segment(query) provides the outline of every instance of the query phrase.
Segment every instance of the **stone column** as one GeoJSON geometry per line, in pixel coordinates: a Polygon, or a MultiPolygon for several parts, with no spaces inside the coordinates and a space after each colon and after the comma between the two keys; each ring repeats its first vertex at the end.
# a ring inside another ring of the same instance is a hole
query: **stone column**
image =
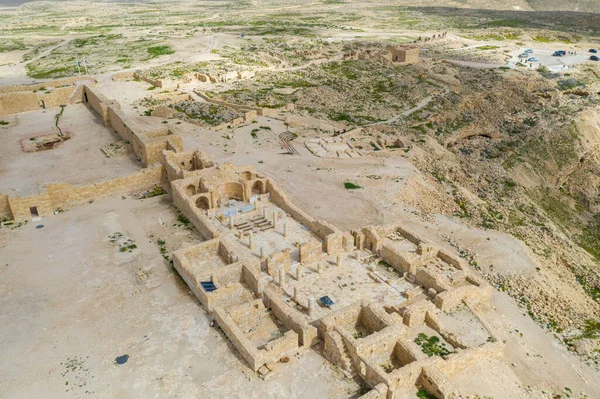
{"type": "Polygon", "coordinates": [[[308,301],[308,314],[309,316],[313,316],[314,312],[314,300],[311,298],[309,298],[308,301]]]}
{"type": "Polygon", "coordinates": [[[337,255],[336,265],[338,266],[338,267],[342,265],[342,257],[341,255],[337,255]]]}
{"type": "Polygon", "coordinates": [[[356,260],[360,260],[360,251],[356,251],[355,254],[355,256],[356,260]]]}
{"type": "Polygon", "coordinates": [[[253,249],[253,233],[251,230],[249,233],[249,248],[252,249],[253,249]]]}
{"type": "Polygon", "coordinates": [[[274,211],[273,214],[273,225],[276,229],[277,225],[277,212],[274,211]]]}
{"type": "Polygon", "coordinates": [[[296,280],[299,281],[300,281],[302,273],[301,268],[302,268],[301,265],[298,265],[296,269],[296,280]]]}
{"type": "Polygon", "coordinates": [[[322,263],[319,262],[317,266],[317,271],[319,274],[323,273],[323,267],[322,263]]]}
{"type": "Polygon", "coordinates": [[[263,208],[262,216],[266,219],[267,217],[267,209],[265,208],[263,208]]]}
{"type": "Polygon", "coordinates": [[[243,231],[240,230],[238,233],[238,236],[240,240],[243,238],[243,231]]]}
{"type": "Polygon", "coordinates": [[[293,296],[294,301],[297,301],[298,299],[298,291],[297,287],[294,287],[294,298],[293,296]]]}
{"type": "Polygon", "coordinates": [[[288,233],[287,222],[284,222],[283,225],[283,234],[284,238],[287,238],[288,233]]]}
{"type": "Polygon", "coordinates": [[[285,271],[283,267],[279,269],[279,285],[282,290],[285,290],[285,271]]]}
{"type": "Polygon", "coordinates": [[[234,223],[233,218],[231,215],[229,218],[229,228],[232,229],[234,228],[234,223]]]}
{"type": "Polygon", "coordinates": [[[260,258],[263,259],[265,258],[264,253],[264,247],[260,247],[260,258]]]}

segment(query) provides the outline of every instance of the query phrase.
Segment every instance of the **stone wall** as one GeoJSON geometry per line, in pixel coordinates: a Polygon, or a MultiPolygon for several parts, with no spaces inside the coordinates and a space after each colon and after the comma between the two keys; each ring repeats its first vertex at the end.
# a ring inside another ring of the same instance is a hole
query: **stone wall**
{"type": "Polygon", "coordinates": [[[0,87],[0,93],[35,91],[39,90],[41,88],[48,88],[53,87],[58,88],[62,86],[72,86],[79,82],[86,82],[86,84],[94,83],[95,81],[92,77],[86,76],[77,76],[73,77],[60,79],[40,83],[28,84],[24,85],[6,86],[0,87]]]}
{"type": "Polygon", "coordinates": [[[264,363],[258,349],[252,344],[233,320],[222,307],[216,307],[214,310],[214,316],[216,322],[236,348],[244,360],[248,363],[252,370],[257,371],[264,363]]]}
{"type": "Polygon", "coordinates": [[[330,234],[339,233],[337,229],[325,221],[318,221],[314,219],[295,205],[289,198],[271,179],[267,179],[267,191],[270,195],[270,198],[272,202],[289,214],[297,221],[309,228],[313,233],[323,240],[330,234]]]}
{"type": "Polygon", "coordinates": [[[92,88],[86,85],[84,88],[84,99],[95,112],[99,114],[103,121],[105,127],[110,126],[108,111],[109,106],[117,107],[116,103],[112,102],[102,94],[98,92],[92,88]]]}
{"type": "Polygon", "coordinates": [[[6,115],[37,110],[41,108],[40,101],[43,101],[44,108],[52,108],[60,105],[81,102],[81,98],[71,99],[70,96],[77,90],[78,86],[69,86],[65,87],[52,89],[49,93],[43,92],[8,92],[0,95],[0,115],[6,115]]]}
{"type": "Polygon", "coordinates": [[[13,218],[8,198],[8,195],[0,195],[0,218],[2,217],[10,219],[14,219],[13,218]]]}
{"type": "Polygon", "coordinates": [[[313,239],[306,243],[301,244],[299,248],[299,256],[301,264],[306,264],[311,263],[315,261],[321,257],[323,253],[323,245],[319,240],[313,239]]]}
{"type": "Polygon", "coordinates": [[[277,318],[288,328],[294,331],[298,334],[299,341],[299,345],[305,347],[310,347],[317,343],[317,328],[309,324],[307,319],[304,314],[289,305],[281,299],[281,293],[276,287],[268,286],[264,291],[266,305],[271,309],[277,318]]]}
{"type": "Polygon", "coordinates": [[[123,193],[129,193],[151,189],[164,181],[162,167],[156,166],[134,174],[80,186],[73,186],[67,183],[53,183],[45,185],[45,191],[36,196],[26,197],[9,197],[8,202],[13,219],[17,221],[30,220],[31,216],[30,207],[36,207],[40,217],[50,216],[59,208],[81,204],[100,197],[123,193]]]}
{"type": "Polygon", "coordinates": [[[171,183],[173,204],[175,205],[194,226],[199,233],[206,239],[211,239],[219,236],[218,231],[213,227],[208,219],[201,210],[196,207],[192,199],[185,193],[184,189],[180,187],[173,180],[171,183]]]}
{"type": "Polygon", "coordinates": [[[275,279],[279,279],[279,271],[282,267],[286,275],[290,272],[291,259],[290,258],[290,249],[284,249],[286,250],[276,252],[270,255],[267,259],[266,266],[266,270],[269,275],[275,279]]]}
{"type": "Polygon", "coordinates": [[[60,207],[81,204],[100,197],[107,196],[119,193],[131,193],[151,189],[165,182],[162,166],[158,165],[127,176],[119,177],[82,186],[75,186],[65,183],[47,184],[46,189],[50,195],[55,207],[60,207]]]}
{"type": "Polygon", "coordinates": [[[388,245],[385,244],[381,246],[380,255],[382,259],[390,265],[396,270],[402,274],[403,273],[415,274],[417,269],[417,265],[416,258],[413,254],[409,253],[402,253],[397,252],[388,245]]]}

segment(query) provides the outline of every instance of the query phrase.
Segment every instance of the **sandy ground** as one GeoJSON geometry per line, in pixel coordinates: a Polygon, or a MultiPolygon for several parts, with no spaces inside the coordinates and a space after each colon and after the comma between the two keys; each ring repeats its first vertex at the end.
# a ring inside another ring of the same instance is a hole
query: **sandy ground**
{"type": "Polygon", "coordinates": [[[190,398],[207,397],[250,398],[346,398],[352,396],[359,386],[337,374],[320,355],[312,351],[281,365],[273,378],[263,381],[250,371],[238,357],[224,335],[209,325],[210,320],[178,275],[160,255],[157,240],[163,238],[169,251],[200,241],[196,233],[175,225],[177,214],[166,195],[145,200],[103,199],[44,220],[42,230],[32,223],[14,230],[0,229],[1,254],[0,277],[0,352],[0,396],[4,398],[117,398],[190,398]],[[118,246],[109,242],[108,236],[116,232],[134,240],[138,247],[131,252],[120,252],[118,246]],[[125,364],[115,365],[115,358],[126,354],[130,357],[125,364]]]}
{"type": "Polygon", "coordinates": [[[99,180],[137,172],[142,165],[136,159],[132,151],[108,159],[101,150],[102,146],[118,141],[120,137],[111,129],[105,128],[99,116],[82,104],[67,106],[60,120],[61,130],[71,133],[71,138],[53,149],[45,151],[26,153],[22,151],[21,140],[57,131],[54,126],[54,117],[60,111],[60,107],[23,113],[1,118],[11,124],[0,128],[0,135],[4,148],[3,155],[0,159],[0,193],[4,194],[25,196],[38,194],[38,185],[59,181],[75,184],[91,183],[99,180]]]}

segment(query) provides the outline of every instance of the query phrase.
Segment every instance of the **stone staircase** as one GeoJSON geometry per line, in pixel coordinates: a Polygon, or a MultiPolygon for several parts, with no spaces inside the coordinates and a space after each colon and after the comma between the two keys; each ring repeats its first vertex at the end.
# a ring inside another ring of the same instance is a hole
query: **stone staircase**
{"type": "Polygon", "coordinates": [[[347,373],[352,376],[356,375],[358,371],[355,368],[346,345],[345,345],[341,336],[337,331],[332,331],[329,333],[334,345],[337,350],[337,357],[339,357],[337,363],[339,367],[347,373]]]}

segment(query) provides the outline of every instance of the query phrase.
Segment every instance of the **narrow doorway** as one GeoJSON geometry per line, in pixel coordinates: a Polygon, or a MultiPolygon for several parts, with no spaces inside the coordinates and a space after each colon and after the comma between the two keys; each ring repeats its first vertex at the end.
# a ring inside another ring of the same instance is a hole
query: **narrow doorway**
{"type": "Polygon", "coordinates": [[[88,102],[88,99],[87,92],[84,91],[84,96],[85,102],[88,102]]]}
{"type": "Polygon", "coordinates": [[[40,106],[40,108],[45,109],[45,104],[44,100],[40,100],[39,104],[40,106]]]}
{"type": "Polygon", "coordinates": [[[33,221],[39,220],[41,219],[39,215],[39,213],[37,207],[33,206],[35,207],[30,207],[30,211],[31,215],[33,221]]]}

